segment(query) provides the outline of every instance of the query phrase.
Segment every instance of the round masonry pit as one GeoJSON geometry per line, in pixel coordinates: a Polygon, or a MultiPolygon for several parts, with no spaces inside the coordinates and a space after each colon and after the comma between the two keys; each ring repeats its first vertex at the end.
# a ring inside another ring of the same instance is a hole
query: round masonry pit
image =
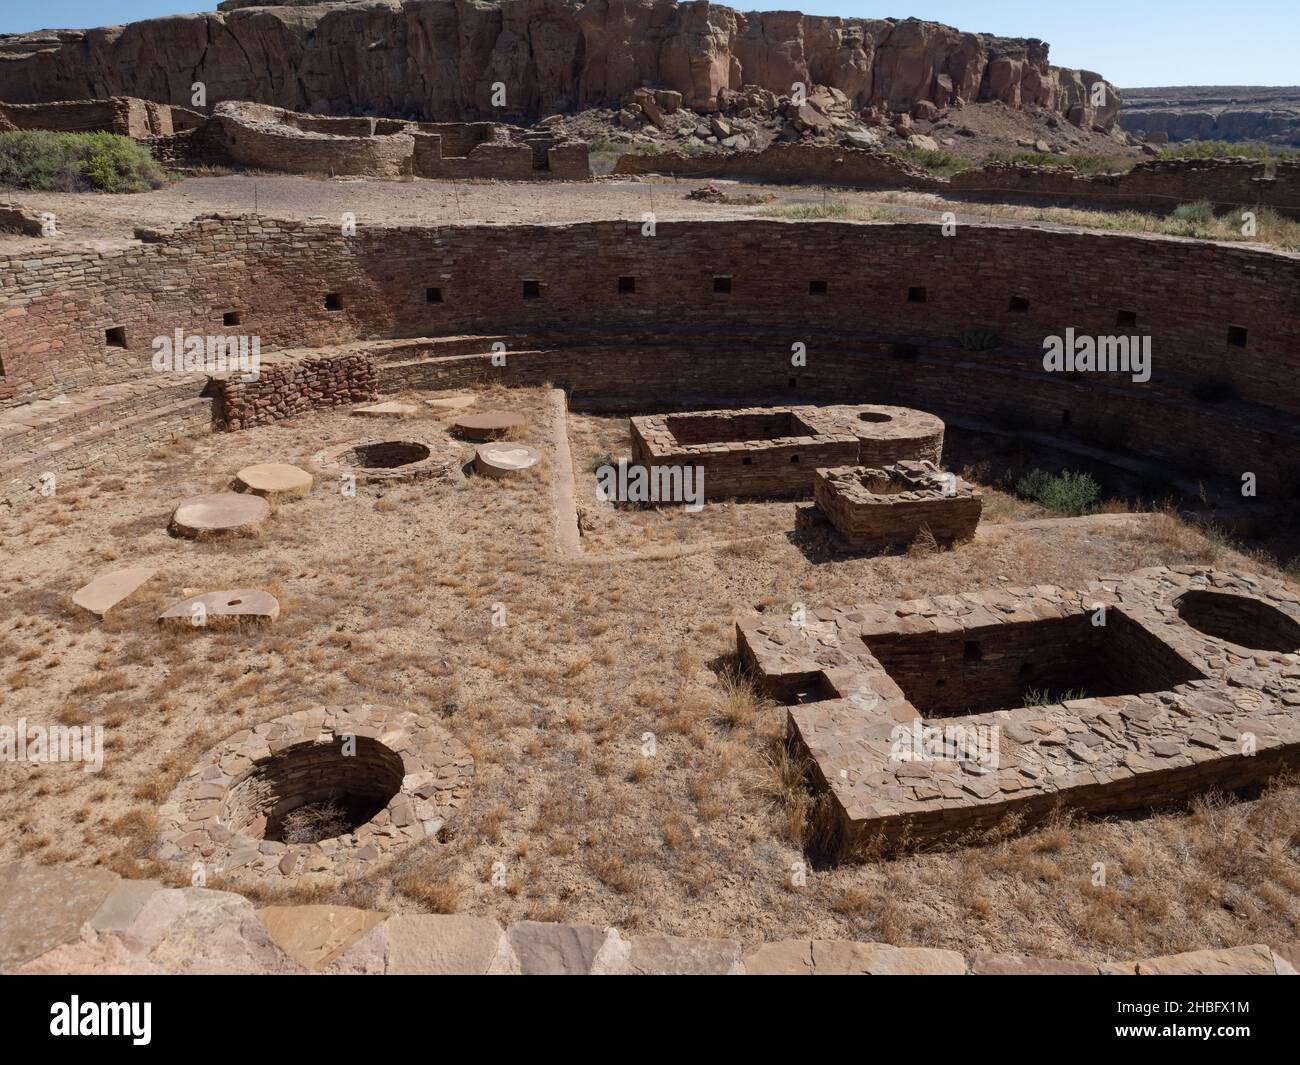
{"type": "Polygon", "coordinates": [[[922,460],[941,465],[945,426],[940,418],[925,411],[906,407],[868,405],[852,407],[827,407],[826,412],[845,411],[844,422],[859,441],[858,464],[878,469],[904,460],[922,460]]]}
{"type": "Polygon", "coordinates": [[[892,415],[877,411],[866,411],[859,414],[859,420],[863,422],[872,423],[885,423],[893,420],[892,415]]]}
{"type": "Polygon", "coordinates": [[[318,453],[313,460],[323,474],[331,476],[352,475],[359,481],[390,482],[409,481],[444,475],[460,463],[460,449],[451,441],[439,442],[409,439],[392,440],[377,439],[341,445],[318,453]]]}
{"type": "Polygon", "coordinates": [[[231,831],[252,838],[288,843],[334,839],[366,824],[388,804],[400,789],[404,775],[401,757],[377,740],[358,736],[350,754],[341,738],[328,743],[306,741],[258,762],[229,788],[222,803],[222,820],[231,831]]]}
{"type": "Polygon", "coordinates": [[[247,881],[315,874],[343,877],[364,872],[371,864],[406,844],[437,838],[448,818],[466,801],[475,766],[468,750],[450,733],[410,710],[361,703],[353,706],[319,706],[257,725],[232,735],[202,756],[159,810],[161,858],[247,881]]]}
{"type": "Polygon", "coordinates": [[[1266,602],[1250,596],[1205,590],[1193,590],[1183,593],[1174,603],[1182,621],[1206,635],[1252,650],[1287,654],[1300,651],[1300,621],[1266,602]]]}
{"type": "Polygon", "coordinates": [[[223,492],[186,499],[173,511],[168,530],[175,536],[192,539],[206,539],[227,536],[257,534],[272,511],[269,503],[261,496],[235,492],[223,492]]]}

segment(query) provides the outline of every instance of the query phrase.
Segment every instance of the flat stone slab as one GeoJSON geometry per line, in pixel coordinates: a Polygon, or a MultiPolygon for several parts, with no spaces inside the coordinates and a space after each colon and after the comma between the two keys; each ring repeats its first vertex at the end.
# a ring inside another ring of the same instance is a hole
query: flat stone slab
{"type": "Polygon", "coordinates": [[[966,970],[965,957],[957,952],[928,948],[902,948],[887,944],[840,941],[812,941],[812,954],[815,975],[964,975],[966,970]]]}
{"type": "Polygon", "coordinates": [[[503,477],[533,467],[539,460],[539,452],[534,448],[520,444],[502,441],[479,444],[476,449],[474,464],[476,472],[494,477],[503,477]]]}
{"type": "Polygon", "coordinates": [[[509,973],[528,975],[585,975],[597,972],[603,951],[609,940],[618,934],[610,930],[588,925],[572,925],[522,921],[510,925],[507,935],[514,962],[505,971],[509,973]]]}
{"type": "Polygon", "coordinates": [[[743,957],[745,972],[750,975],[813,975],[812,940],[805,939],[779,941],[762,944],[743,957]]]}
{"type": "Polygon", "coordinates": [[[1098,965],[1065,960],[1049,959],[1026,956],[991,954],[977,954],[972,961],[971,971],[973,975],[1019,975],[1032,976],[1055,975],[1099,975],[1098,965]]]}
{"type": "Polygon", "coordinates": [[[500,411],[490,411],[478,414],[464,415],[457,418],[452,422],[452,429],[463,438],[475,441],[487,441],[499,439],[510,432],[523,429],[527,422],[521,415],[500,411]]]}
{"type": "Polygon", "coordinates": [[[215,591],[193,596],[171,605],[158,616],[159,624],[169,627],[192,627],[196,628],[230,626],[246,623],[269,624],[278,618],[280,610],[278,600],[268,593],[252,589],[239,589],[228,591],[215,591]]]}
{"type": "Polygon", "coordinates": [[[153,880],[123,880],[114,886],[102,904],[90,919],[90,925],[98,932],[122,932],[129,928],[143,909],[149,898],[162,887],[160,882],[153,880]]]}
{"type": "Polygon", "coordinates": [[[173,513],[169,527],[171,534],[182,537],[200,539],[225,535],[252,535],[258,532],[271,513],[270,503],[260,496],[236,492],[224,492],[190,498],[182,502],[173,513]]]}
{"type": "Polygon", "coordinates": [[[419,413],[419,408],[412,404],[395,401],[386,401],[378,403],[355,407],[352,412],[355,416],[380,418],[385,417],[408,417],[419,413]]]}
{"type": "Polygon", "coordinates": [[[236,485],[243,491],[277,501],[306,496],[312,489],[314,480],[311,474],[300,468],[286,463],[264,463],[245,467],[236,474],[236,485]]]}
{"type": "Polygon", "coordinates": [[[631,973],[645,975],[743,975],[745,970],[741,963],[739,941],[724,939],[697,939],[657,935],[636,936],[632,939],[628,967],[631,973]]]}
{"type": "Polygon", "coordinates": [[[390,974],[479,975],[487,973],[502,946],[503,928],[494,920],[467,916],[426,914],[422,915],[395,915],[387,922],[388,956],[386,972],[390,974]]]}
{"type": "Polygon", "coordinates": [[[289,957],[309,970],[316,971],[334,961],[371,929],[385,920],[387,914],[348,907],[320,905],[272,906],[257,910],[257,914],[273,940],[289,957]]]}
{"type": "Polygon", "coordinates": [[[1203,950],[1137,961],[1138,975],[1277,975],[1273,952],[1265,945],[1251,945],[1217,950],[1203,950]]]}
{"type": "Polygon", "coordinates": [[[79,941],[81,925],[95,914],[120,879],[116,873],[101,869],[14,863],[0,867],[0,972],[6,972],[60,945],[79,941]]]}
{"type": "Polygon", "coordinates": [[[471,395],[455,395],[446,397],[429,398],[424,401],[427,405],[439,411],[453,411],[467,408],[476,405],[478,397],[471,395]]]}
{"type": "Polygon", "coordinates": [[[99,576],[73,594],[72,603],[98,617],[102,618],[114,607],[129,597],[156,574],[157,569],[149,567],[138,567],[112,571],[99,576]]]}

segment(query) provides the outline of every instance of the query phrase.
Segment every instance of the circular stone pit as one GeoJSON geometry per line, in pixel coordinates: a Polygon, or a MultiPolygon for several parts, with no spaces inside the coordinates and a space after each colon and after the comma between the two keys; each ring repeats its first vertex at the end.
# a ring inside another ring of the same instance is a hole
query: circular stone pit
{"type": "Polygon", "coordinates": [[[1203,634],[1250,650],[1287,654],[1300,651],[1300,622],[1272,605],[1252,596],[1199,589],[1185,592],[1173,602],[1180,620],[1203,634]]]}
{"type": "Polygon", "coordinates": [[[319,452],[314,458],[314,464],[323,473],[331,476],[352,475],[360,482],[394,482],[409,481],[444,475],[460,464],[460,448],[450,441],[439,442],[409,439],[399,440],[377,439],[344,444],[319,452]]]}
{"type": "Polygon", "coordinates": [[[353,876],[404,845],[437,836],[446,821],[465,802],[475,769],[469,750],[450,733],[413,712],[392,707],[362,704],[349,706],[319,706],[269,721],[233,734],[204,754],[159,809],[161,858],[189,866],[194,862],[239,881],[311,874],[353,876]]]}
{"type": "Polygon", "coordinates": [[[238,471],[235,478],[235,489],[278,502],[305,496],[312,490],[314,480],[310,473],[295,466],[283,463],[264,463],[248,466],[238,471]]]}
{"type": "Polygon", "coordinates": [[[528,446],[511,442],[496,441],[478,445],[475,450],[474,468],[476,472],[493,477],[504,477],[521,472],[537,464],[540,456],[537,450],[528,446]]]}
{"type": "Polygon", "coordinates": [[[878,468],[906,460],[925,460],[941,467],[945,428],[944,421],[931,413],[913,408],[887,405],[836,405],[822,408],[818,419],[825,418],[828,425],[841,424],[859,440],[859,465],[878,468]]]}
{"type": "Polygon", "coordinates": [[[272,511],[269,502],[260,496],[236,492],[223,492],[189,498],[177,506],[169,521],[169,532],[175,536],[192,539],[205,539],[226,536],[257,534],[272,511]]]}
{"type": "Polygon", "coordinates": [[[502,411],[489,411],[478,414],[464,415],[457,418],[452,422],[452,426],[457,435],[472,441],[490,441],[497,440],[514,431],[522,430],[526,425],[526,421],[521,415],[502,411]]]}

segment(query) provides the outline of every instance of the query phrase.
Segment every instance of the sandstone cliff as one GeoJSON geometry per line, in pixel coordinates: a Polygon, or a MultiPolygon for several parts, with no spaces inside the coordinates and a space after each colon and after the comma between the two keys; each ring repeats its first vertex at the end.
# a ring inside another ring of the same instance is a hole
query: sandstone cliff
{"type": "Polygon", "coordinates": [[[743,13],[705,2],[675,3],[670,0],[373,0],[355,3],[248,6],[247,0],[231,0],[217,13],[184,15],[92,30],[56,30],[0,37],[0,99],[22,103],[126,94],[188,106],[193,81],[206,83],[209,103],[238,98],[320,113],[368,112],[440,120],[495,117],[517,120],[611,103],[643,84],[680,91],[689,107],[710,111],[720,90],[750,84],[787,94],[795,81],[838,87],[857,104],[909,111],[918,101],[999,100],[1014,108],[1037,106],[1059,113],[1077,126],[1113,128],[1119,108],[1119,95],[1096,73],[1051,67],[1045,42],[966,33],[934,22],[811,17],[794,12],[743,13]],[[493,83],[506,85],[507,107],[492,108],[493,83]],[[1094,108],[1089,87],[1102,81],[1105,103],[1094,108]]]}

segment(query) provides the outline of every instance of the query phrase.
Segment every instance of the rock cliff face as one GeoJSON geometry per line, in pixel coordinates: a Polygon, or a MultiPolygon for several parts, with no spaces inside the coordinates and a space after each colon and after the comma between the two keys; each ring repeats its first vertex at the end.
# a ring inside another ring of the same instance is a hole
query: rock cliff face
{"type": "Polygon", "coordinates": [[[85,31],[58,30],[0,37],[0,100],[34,102],[125,94],[189,106],[194,81],[206,84],[209,103],[237,98],[319,113],[367,112],[439,120],[493,117],[516,120],[611,103],[642,84],[680,91],[689,107],[711,111],[720,90],[751,84],[788,94],[794,81],[838,87],[859,106],[874,104],[909,111],[918,101],[999,100],[1014,108],[1037,106],[1059,113],[1077,126],[1113,128],[1119,109],[1119,95],[1098,74],[1049,66],[1045,42],[991,37],[919,20],[851,20],[778,12],[744,14],[706,2],[676,3],[671,0],[387,0],[311,5],[249,6],[245,0],[230,0],[216,13],[178,16],[85,31]],[[505,84],[506,107],[493,107],[493,83],[505,84]],[[1104,102],[1094,106],[1091,86],[1099,81],[1104,102]]]}
{"type": "Polygon", "coordinates": [[[1211,139],[1230,141],[1258,140],[1283,146],[1300,146],[1300,87],[1230,87],[1199,86],[1125,90],[1124,108],[1119,120],[1125,130],[1150,134],[1165,134],[1172,141],[1211,139]]]}

